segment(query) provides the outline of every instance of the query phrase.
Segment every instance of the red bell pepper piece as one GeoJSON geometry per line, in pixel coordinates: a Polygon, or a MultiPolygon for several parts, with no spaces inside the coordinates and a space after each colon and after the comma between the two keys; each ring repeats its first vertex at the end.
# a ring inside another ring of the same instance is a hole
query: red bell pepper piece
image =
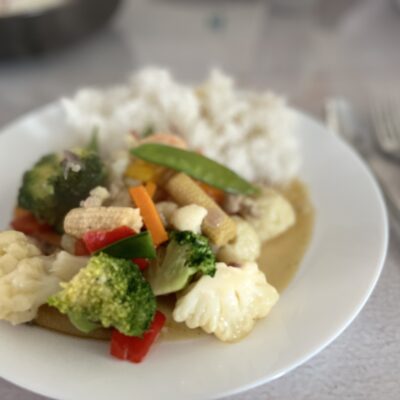
{"type": "Polygon", "coordinates": [[[86,256],[90,255],[90,253],[86,246],[85,242],[81,239],[77,239],[75,243],[75,255],[78,256],[86,256]]]}
{"type": "Polygon", "coordinates": [[[148,260],[144,258],[134,258],[136,259],[132,259],[132,262],[138,266],[140,270],[144,270],[150,265],[149,260],[148,260]]]}
{"type": "Polygon", "coordinates": [[[83,237],[83,241],[91,254],[115,242],[128,237],[135,235],[135,232],[130,228],[126,226],[122,226],[110,231],[89,231],[85,233],[83,237]]]}
{"type": "MultiPolygon", "coordinates": [[[[93,253],[106,247],[117,241],[133,236],[136,234],[132,229],[126,226],[122,226],[111,231],[89,231],[85,233],[82,240],[78,240],[75,245],[75,255],[87,255],[93,253]]],[[[131,261],[137,265],[141,271],[145,269],[149,266],[149,260],[142,258],[136,258],[131,261]]]]}
{"type": "Polygon", "coordinates": [[[11,226],[16,230],[33,237],[43,242],[45,242],[54,246],[59,246],[61,241],[61,236],[57,233],[54,230],[51,226],[45,223],[40,223],[33,214],[29,212],[24,210],[25,212],[21,216],[17,217],[11,222],[11,226]]]}
{"type": "Polygon", "coordinates": [[[46,228],[35,232],[31,234],[31,236],[42,242],[49,244],[56,247],[60,247],[61,243],[61,235],[54,231],[54,230],[50,228],[46,228]]]}
{"type": "Polygon", "coordinates": [[[52,230],[52,228],[47,224],[40,223],[33,214],[29,213],[29,214],[16,218],[12,221],[11,226],[16,230],[29,235],[39,231],[52,230]]]}
{"type": "Polygon", "coordinates": [[[161,312],[157,311],[150,327],[144,334],[142,338],[138,337],[129,337],[115,330],[113,330],[110,349],[111,355],[122,360],[128,360],[135,363],[139,363],[144,359],[150,348],[157,338],[167,318],[161,312]]]}

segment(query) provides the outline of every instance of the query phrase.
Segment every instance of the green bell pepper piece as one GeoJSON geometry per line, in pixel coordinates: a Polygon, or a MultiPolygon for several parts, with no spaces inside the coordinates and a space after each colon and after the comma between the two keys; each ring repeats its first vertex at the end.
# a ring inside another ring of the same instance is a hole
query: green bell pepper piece
{"type": "Polygon", "coordinates": [[[127,259],[140,258],[153,259],[156,257],[156,253],[154,245],[151,238],[151,235],[146,231],[134,236],[130,236],[115,242],[103,248],[98,250],[95,254],[102,252],[114,257],[127,259]]]}

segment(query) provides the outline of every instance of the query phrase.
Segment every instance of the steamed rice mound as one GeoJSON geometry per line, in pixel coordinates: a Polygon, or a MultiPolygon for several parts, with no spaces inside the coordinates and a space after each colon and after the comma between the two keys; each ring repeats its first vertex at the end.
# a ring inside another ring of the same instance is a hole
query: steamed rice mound
{"type": "Polygon", "coordinates": [[[272,183],[286,183],[298,174],[300,163],[299,145],[293,129],[294,122],[292,114],[286,105],[285,100],[269,92],[261,93],[239,91],[231,78],[218,71],[213,71],[204,83],[194,87],[181,84],[174,81],[168,71],[149,67],[133,75],[128,84],[104,90],[92,88],[81,89],[72,99],[64,99],[63,103],[69,124],[78,134],[88,138],[95,127],[98,129],[101,143],[105,151],[116,150],[127,146],[127,135],[133,132],[141,133],[151,128],[157,131],[176,133],[186,139],[192,147],[201,149],[203,153],[235,170],[249,180],[260,180],[272,183]]]}

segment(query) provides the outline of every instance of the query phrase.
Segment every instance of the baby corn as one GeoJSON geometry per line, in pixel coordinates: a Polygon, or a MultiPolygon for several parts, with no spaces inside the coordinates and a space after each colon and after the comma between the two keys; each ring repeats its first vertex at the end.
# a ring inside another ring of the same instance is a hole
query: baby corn
{"type": "Polygon", "coordinates": [[[143,225],[142,217],[141,217],[139,209],[124,207],[92,207],[90,208],[77,208],[70,211],[65,218],[64,223],[64,229],[66,233],[77,238],[81,238],[85,232],[93,230],[111,230],[123,226],[128,226],[136,232],[139,232],[143,225]]]}
{"type": "Polygon", "coordinates": [[[207,237],[217,246],[222,246],[236,237],[236,224],[217,204],[214,200],[210,198],[198,184],[193,181],[190,177],[183,173],[178,173],[168,180],[165,184],[165,188],[168,192],[180,206],[195,204],[206,208],[208,213],[202,224],[202,230],[207,237]]]}

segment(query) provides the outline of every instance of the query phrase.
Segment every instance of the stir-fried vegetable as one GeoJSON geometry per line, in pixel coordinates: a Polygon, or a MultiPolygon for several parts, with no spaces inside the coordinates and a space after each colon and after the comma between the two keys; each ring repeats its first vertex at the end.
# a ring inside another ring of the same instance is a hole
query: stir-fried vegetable
{"type": "Polygon", "coordinates": [[[145,186],[146,190],[151,198],[153,198],[157,189],[157,187],[155,183],[151,181],[148,181],[145,186]]]}
{"type": "Polygon", "coordinates": [[[132,262],[138,266],[141,271],[145,270],[149,267],[150,263],[150,261],[148,259],[144,258],[135,258],[131,260],[133,261],[132,262]]]}
{"type": "Polygon", "coordinates": [[[87,231],[83,236],[83,240],[86,246],[90,253],[94,253],[122,239],[135,235],[135,231],[127,226],[121,226],[117,228],[109,231],[103,230],[99,230],[87,231]]]}
{"type": "Polygon", "coordinates": [[[142,337],[129,337],[115,330],[113,331],[110,350],[111,355],[122,360],[128,360],[135,363],[140,363],[147,354],[160,333],[166,321],[166,317],[159,311],[157,311],[153,321],[149,329],[144,333],[142,337]]]}
{"type": "Polygon", "coordinates": [[[148,259],[152,259],[156,256],[155,249],[148,231],[137,235],[130,227],[122,226],[110,231],[89,231],[85,233],[82,240],[78,240],[75,247],[76,253],[82,255],[86,254],[102,252],[117,258],[131,259],[133,263],[137,265],[142,270],[146,269],[149,263],[148,259]],[[80,249],[82,245],[84,250],[80,249]]]}
{"type": "Polygon", "coordinates": [[[28,235],[32,235],[39,231],[47,230],[52,228],[48,224],[39,222],[32,213],[29,212],[26,214],[16,218],[11,222],[11,226],[16,230],[24,233],[28,235]]]}
{"type": "MultiPolygon", "coordinates": [[[[180,292],[173,316],[175,322],[185,322],[189,328],[200,327],[226,341],[235,340],[250,332],[255,320],[265,315],[277,297],[267,296],[268,284],[255,263],[245,263],[258,257],[260,243],[255,232],[241,220],[230,216],[221,208],[228,196],[258,199],[259,189],[219,163],[197,153],[186,150],[187,145],[181,138],[168,134],[161,133],[141,141],[141,145],[131,151],[135,157],[127,167],[127,154],[109,165],[117,179],[106,188],[106,168],[98,153],[97,141],[95,136],[88,147],[45,156],[29,171],[25,173],[19,196],[13,227],[31,236],[63,248],[71,253],[88,256],[68,275],[61,276],[40,304],[47,301],[50,306],[67,315],[73,325],[86,334],[100,328],[112,328],[111,354],[119,359],[141,362],[156,339],[165,323],[166,317],[156,310],[156,297],[180,292]],[[216,255],[237,267],[237,261],[243,262],[242,268],[234,268],[224,264],[216,264],[216,255]],[[123,179],[122,173],[138,182],[138,186],[127,189],[130,179],[123,179]],[[64,233],[62,244],[56,229],[64,233]],[[156,207],[153,197],[159,201],[156,207]]],[[[67,262],[62,271],[71,270],[67,262]]]]}
{"type": "Polygon", "coordinates": [[[134,236],[130,236],[113,243],[99,250],[100,251],[114,257],[122,258],[126,259],[141,258],[153,259],[157,256],[155,250],[150,234],[146,231],[134,236]]]}
{"type": "Polygon", "coordinates": [[[149,281],[155,295],[162,295],[179,291],[185,287],[194,274],[214,276],[215,272],[215,257],[210,246],[208,239],[204,236],[187,231],[180,232],[174,231],[171,235],[170,241],[165,252],[160,251],[159,257],[150,264],[147,275],[149,281]]]}
{"type": "Polygon", "coordinates": [[[144,182],[153,181],[157,181],[160,176],[165,169],[164,167],[154,164],[149,163],[140,159],[136,159],[126,168],[125,174],[128,178],[135,179],[144,182]]]}
{"type": "Polygon", "coordinates": [[[215,244],[221,247],[236,237],[236,227],[235,223],[196,183],[189,177],[182,173],[174,175],[164,186],[167,191],[180,206],[184,206],[192,204],[196,204],[207,209],[208,213],[202,224],[202,232],[215,244]]]}
{"type": "Polygon", "coordinates": [[[87,149],[78,149],[71,151],[67,151],[62,154],[52,154],[45,156],[38,161],[31,170],[27,171],[24,175],[18,198],[18,205],[30,211],[41,221],[45,222],[62,230],[62,225],[65,215],[72,209],[79,206],[80,201],[86,198],[93,187],[104,185],[106,180],[106,170],[102,161],[97,153],[87,149]]]}
{"type": "Polygon", "coordinates": [[[183,172],[195,179],[216,187],[224,191],[232,193],[238,193],[250,195],[258,192],[258,188],[248,182],[231,170],[213,160],[194,152],[160,144],[149,143],[137,147],[131,150],[133,155],[143,160],[170,168],[177,171],[183,172]]]}
{"type": "Polygon", "coordinates": [[[134,232],[139,232],[143,225],[142,217],[141,217],[139,209],[135,209],[131,207],[105,207],[76,208],[70,211],[66,216],[64,220],[64,232],[76,238],[82,238],[86,232],[91,230],[108,231],[124,226],[131,228],[134,232]]]}
{"type": "Polygon", "coordinates": [[[20,216],[15,218],[11,223],[11,226],[17,231],[22,232],[35,238],[42,242],[49,244],[53,246],[59,246],[61,241],[61,236],[49,225],[45,223],[40,223],[35,216],[31,213],[26,211],[23,214],[20,210],[19,214],[20,216]]]}
{"type": "Polygon", "coordinates": [[[129,190],[132,199],[138,208],[140,209],[141,215],[146,226],[152,237],[154,244],[158,245],[168,240],[168,235],[164,227],[156,207],[145,187],[141,186],[133,187],[129,190]]]}
{"type": "MultiPolygon", "coordinates": [[[[128,260],[114,258],[105,254],[100,254],[91,258],[88,265],[84,268],[69,282],[62,285],[63,290],[48,299],[49,305],[55,307],[62,313],[72,316],[72,322],[85,321],[85,327],[89,321],[94,324],[98,323],[105,327],[114,327],[124,334],[130,336],[140,336],[148,329],[156,311],[156,301],[150,286],[143,276],[138,267],[128,260]]],[[[81,324],[76,327],[80,328],[81,324]]]]}
{"type": "Polygon", "coordinates": [[[74,254],[77,256],[83,256],[90,255],[90,251],[87,248],[85,243],[82,239],[78,239],[75,241],[74,248],[74,254]]]}
{"type": "Polygon", "coordinates": [[[203,182],[198,181],[197,183],[204,192],[213,199],[216,203],[220,205],[224,203],[225,198],[225,194],[222,190],[215,187],[209,185],[203,182]]]}
{"type": "Polygon", "coordinates": [[[203,276],[197,281],[188,287],[181,295],[173,312],[173,317],[176,322],[185,322],[187,326],[193,329],[199,327],[208,333],[214,333],[217,338],[226,342],[236,341],[247,335],[253,328],[256,320],[266,316],[279,298],[277,291],[266,281],[266,277],[258,268],[257,264],[253,262],[248,262],[238,267],[232,267],[222,263],[217,263],[215,275],[212,279],[208,276],[203,276]]]}

